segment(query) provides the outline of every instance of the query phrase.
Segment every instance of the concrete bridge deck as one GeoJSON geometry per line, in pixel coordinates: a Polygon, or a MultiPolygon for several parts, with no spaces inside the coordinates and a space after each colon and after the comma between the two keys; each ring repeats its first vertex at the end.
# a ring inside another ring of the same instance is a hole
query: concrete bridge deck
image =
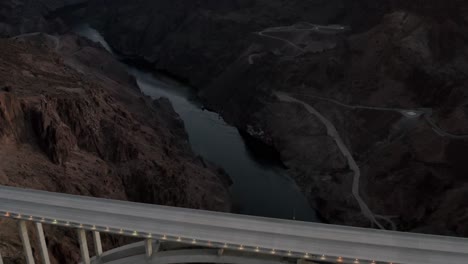
{"type": "Polygon", "coordinates": [[[103,232],[195,246],[208,249],[224,249],[228,252],[239,252],[239,256],[247,252],[260,256],[278,256],[289,259],[300,259],[320,261],[324,258],[342,263],[353,263],[357,260],[361,263],[370,263],[374,260],[383,263],[442,264],[466,264],[468,260],[468,239],[368,229],[247,216],[127,202],[7,187],[0,187],[0,216],[25,221],[33,221],[38,223],[56,225],[78,229],[80,234],[86,230],[94,232],[103,232]]]}

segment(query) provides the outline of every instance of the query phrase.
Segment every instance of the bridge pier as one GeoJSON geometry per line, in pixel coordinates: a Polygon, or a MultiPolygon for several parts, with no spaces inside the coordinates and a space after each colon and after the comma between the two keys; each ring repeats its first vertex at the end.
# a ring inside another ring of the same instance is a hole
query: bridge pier
{"type": "Polygon", "coordinates": [[[86,234],[84,229],[78,229],[77,232],[78,237],[79,241],[81,257],[82,261],[83,264],[90,264],[90,259],[88,247],[87,243],[86,234]]]}
{"type": "Polygon", "coordinates": [[[153,248],[152,246],[153,240],[149,238],[145,240],[145,246],[146,256],[147,258],[151,258],[153,254],[153,248]]]}
{"type": "Polygon", "coordinates": [[[23,245],[23,249],[25,254],[26,262],[28,264],[35,264],[34,259],[30,242],[28,234],[27,226],[26,225],[26,221],[22,220],[21,219],[18,223],[20,237],[23,245]]]}
{"type": "Polygon", "coordinates": [[[38,243],[40,250],[41,259],[43,264],[50,264],[50,262],[47,245],[46,243],[42,224],[36,221],[35,226],[38,237],[38,243]]]}
{"type": "Polygon", "coordinates": [[[96,231],[93,231],[92,234],[93,234],[94,248],[95,250],[96,258],[100,258],[102,256],[102,252],[103,253],[101,240],[100,233],[96,231]]]}

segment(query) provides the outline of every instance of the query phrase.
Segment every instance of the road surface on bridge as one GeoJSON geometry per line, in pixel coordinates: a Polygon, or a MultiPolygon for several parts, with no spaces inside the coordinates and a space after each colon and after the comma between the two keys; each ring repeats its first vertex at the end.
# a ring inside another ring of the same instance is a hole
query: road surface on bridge
{"type": "Polygon", "coordinates": [[[239,250],[296,257],[328,256],[399,263],[426,264],[459,264],[466,263],[468,256],[468,239],[451,237],[446,237],[329,225],[288,220],[273,219],[207,211],[186,209],[78,196],[15,188],[0,186],[0,216],[27,219],[65,226],[69,226],[91,230],[142,237],[150,236],[155,239],[165,239],[187,243],[239,250]]]}

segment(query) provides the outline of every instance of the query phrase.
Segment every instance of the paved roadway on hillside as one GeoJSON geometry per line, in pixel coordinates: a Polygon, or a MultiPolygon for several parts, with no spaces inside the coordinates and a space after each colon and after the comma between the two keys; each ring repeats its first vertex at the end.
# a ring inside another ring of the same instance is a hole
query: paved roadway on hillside
{"type": "Polygon", "coordinates": [[[285,93],[277,92],[273,93],[283,102],[296,103],[300,104],[306,108],[306,110],[315,116],[324,124],[327,129],[327,133],[335,142],[338,148],[346,159],[348,163],[349,167],[353,172],[353,176],[352,193],[357,202],[358,203],[362,213],[373,224],[384,230],[384,228],[377,220],[375,216],[361,197],[359,189],[360,189],[360,179],[361,173],[360,169],[358,165],[346,144],[345,144],[333,123],[309,104],[295,98],[285,93]]]}
{"type": "Polygon", "coordinates": [[[132,234],[144,237],[148,234],[152,234],[154,238],[166,235],[162,238],[180,237],[182,241],[190,241],[199,245],[208,244],[214,246],[225,244],[228,248],[254,252],[257,247],[265,254],[286,255],[290,250],[294,256],[309,256],[316,255],[339,256],[362,259],[370,259],[396,263],[429,264],[451,263],[456,264],[466,263],[468,256],[468,239],[435,236],[358,228],[247,216],[160,206],[61,194],[6,187],[0,186],[0,213],[4,218],[7,211],[11,217],[19,213],[26,219],[32,216],[36,219],[45,218],[46,223],[56,220],[56,224],[63,225],[67,222],[82,224],[85,229],[90,229],[94,226],[99,230],[108,227],[110,232],[118,234],[117,230],[122,229],[127,234],[132,234]]]}
{"type": "Polygon", "coordinates": [[[397,229],[395,224],[388,216],[375,215],[369,208],[360,195],[360,177],[361,173],[358,165],[350,151],[342,139],[333,123],[313,107],[307,103],[294,97],[295,96],[305,96],[329,102],[346,108],[355,109],[363,109],[381,111],[390,111],[397,112],[408,118],[418,118],[422,116],[438,135],[454,139],[467,139],[468,135],[454,135],[443,130],[438,126],[435,123],[431,116],[433,110],[429,108],[411,109],[380,107],[357,105],[352,105],[346,104],[334,99],[307,94],[275,92],[274,93],[280,101],[292,103],[297,103],[303,105],[307,111],[316,116],[326,127],[329,136],[333,138],[343,155],[347,160],[350,168],[354,173],[352,191],[352,193],[359,205],[364,216],[365,216],[374,224],[383,230],[383,226],[376,219],[382,219],[391,224],[393,230],[397,229]]]}
{"type": "MultiPolygon", "coordinates": [[[[305,22],[289,26],[283,26],[273,27],[267,28],[259,32],[255,32],[256,35],[267,38],[283,42],[293,47],[298,50],[302,55],[306,50],[296,44],[292,41],[288,39],[273,35],[276,33],[290,33],[294,32],[299,33],[309,32],[326,33],[334,32],[334,33],[346,31],[346,27],[340,26],[341,25],[331,26],[317,25],[305,22]]],[[[250,65],[253,65],[255,57],[262,55],[254,52],[254,54],[250,54],[247,58],[250,65]]]]}
{"type": "Polygon", "coordinates": [[[256,33],[257,35],[281,41],[286,43],[297,49],[302,52],[306,51],[291,41],[287,39],[272,35],[272,33],[278,33],[285,32],[289,33],[294,32],[307,32],[305,31],[321,33],[337,32],[341,32],[346,30],[346,28],[338,25],[334,26],[317,25],[309,23],[303,23],[301,28],[298,24],[290,26],[285,26],[273,27],[267,28],[261,31],[256,33]]]}
{"type": "Polygon", "coordinates": [[[289,95],[294,96],[304,96],[321,100],[329,102],[346,108],[353,109],[363,109],[379,111],[388,111],[397,112],[401,114],[407,118],[418,118],[423,116],[426,121],[431,127],[436,134],[443,137],[447,137],[453,139],[468,139],[468,134],[454,134],[446,131],[436,124],[435,120],[432,118],[433,112],[433,108],[424,108],[408,109],[400,108],[382,107],[374,106],[356,105],[352,105],[341,102],[335,99],[314,95],[310,94],[298,93],[288,93],[289,95]]]}

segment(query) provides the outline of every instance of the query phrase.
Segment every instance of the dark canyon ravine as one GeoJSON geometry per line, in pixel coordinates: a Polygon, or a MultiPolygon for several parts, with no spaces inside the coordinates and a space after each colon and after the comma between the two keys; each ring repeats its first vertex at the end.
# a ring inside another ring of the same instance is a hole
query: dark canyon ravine
{"type": "MultiPolygon", "coordinates": [[[[231,178],[233,183],[230,189],[236,212],[241,214],[288,219],[294,219],[304,221],[318,221],[315,212],[310,206],[294,181],[288,176],[287,172],[276,160],[260,159],[252,154],[238,130],[228,124],[216,113],[205,110],[198,101],[195,92],[190,88],[176,82],[128,65],[129,72],[135,77],[140,88],[143,93],[154,98],[166,97],[170,100],[175,110],[183,120],[188,134],[191,146],[195,153],[225,170],[231,178]]],[[[112,52],[110,47],[100,33],[86,24],[80,24],[73,29],[76,33],[93,41],[101,43],[106,50],[112,52]]]]}

